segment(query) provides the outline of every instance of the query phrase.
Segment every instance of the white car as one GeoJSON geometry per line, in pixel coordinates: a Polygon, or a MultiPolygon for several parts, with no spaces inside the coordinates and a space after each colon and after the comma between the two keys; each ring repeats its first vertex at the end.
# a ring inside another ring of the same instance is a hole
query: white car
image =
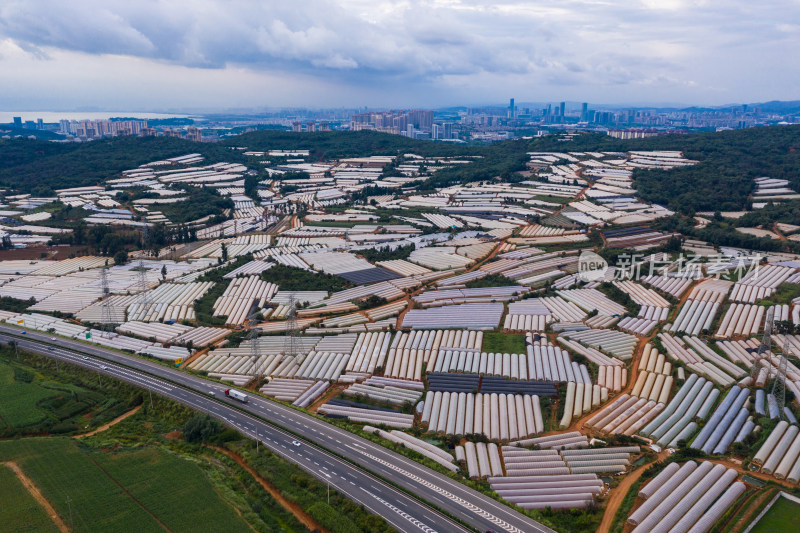
{"type": "Polygon", "coordinates": [[[298,441],[294,440],[293,442],[292,440],[292,445],[296,447],[302,446],[300,445],[302,444],[298,441]]]}
{"type": "Polygon", "coordinates": [[[55,341],[57,340],[56,337],[51,337],[50,339],[51,341],[55,341]]]}
{"type": "Polygon", "coordinates": [[[87,356],[83,356],[83,360],[87,360],[90,358],[87,356]]]}
{"type": "Polygon", "coordinates": [[[104,370],[106,370],[109,368],[105,365],[101,365],[101,367],[100,368],[104,370]]]}

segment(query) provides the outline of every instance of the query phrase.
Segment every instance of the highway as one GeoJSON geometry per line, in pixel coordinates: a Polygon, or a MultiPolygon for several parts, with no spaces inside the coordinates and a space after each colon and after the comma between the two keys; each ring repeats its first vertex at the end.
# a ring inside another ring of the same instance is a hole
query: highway
{"type": "Polygon", "coordinates": [[[59,337],[54,342],[49,335],[28,330],[24,336],[18,328],[0,325],[0,340],[7,341],[12,337],[19,342],[20,348],[81,365],[168,397],[199,411],[206,412],[251,438],[257,439],[272,451],[297,464],[313,475],[385,519],[399,531],[434,532],[466,531],[464,527],[424,503],[442,510],[478,531],[506,531],[510,533],[544,533],[552,530],[500,503],[448,477],[390,450],[300,411],[249,393],[249,403],[243,404],[224,397],[225,386],[182,371],[108,349],[59,337]],[[382,481],[387,480],[405,490],[407,494],[382,481]],[[303,441],[300,446],[292,445],[293,440],[303,441]],[[57,346],[51,350],[41,343],[57,346]]]}

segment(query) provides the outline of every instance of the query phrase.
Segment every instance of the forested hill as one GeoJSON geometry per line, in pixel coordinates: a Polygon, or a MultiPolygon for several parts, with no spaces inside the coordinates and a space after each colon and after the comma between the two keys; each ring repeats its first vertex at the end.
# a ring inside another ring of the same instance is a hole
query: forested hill
{"type": "Polygon", "coordinates": [[[237,162],[244,161],[244,156],[217,143],[197,143],[173,137],[118,137],[83,143],[53,143],[24,139],[0,140],[0,187],[5,187],[40,196],[52,194],[53,189],[96,185],[124,170],[157,160],[196,152],[204,155],[209,163],[221,161],[237,162]]]}
{"type": "Polygon", "coordinates": [[[519,139],[486,146],[456,145],[409,139],[402,136],[367,131],[302,133],[274,131],[259,131],[245,134],[217,143],[196,143],[175,138],[157,137],[134,138],[124,137],[77,144],[59,144],[19,139],[0,142],[0,185],[39,195],[56,188],[95,185],[123,170],[156,160],[194,152],[202,153],[210,163],[219,161],[246,162],[246,157],[231,147],[243,147],[255,151],[303,149],[310,151],[312,160],[375,155],[392,155],[414,153],[425,156],[480,156],[474,163],[441,170],[427,184],[428,188],[500,177],[512,181],[518,179],[514,172],[525,169],[529,151],[553,151],[566,152],[591,151],[677,150],[698,161],[698,165],[666,171],[642,170],[635,173],[636,186],[644,199],[682,212],[738,210],[744,208],[753,189],[753,178],[763,176],[788,179],[793,189],[800,190],[800,126],[774,126],[722,132],[663,136],[633,140],[619,140],[600,133],[579,135],[569,142],[563,142],[558,134],[529,140],[519,139]]]}
{"type": "Polygon", "coordinates": [[[765,176],[789,180],[791,188],[800,191],[800,126],[774,126],[740,130],[646,139],[641,142],[642,149],[675,149],[683,151],[687,157],[699,161],[698,165],[666,171],[659,170],[637,171],[634,175],[638,192],[646,200],[664,205],[681,212],[741,210],[748,207],[748,198],[754,189],[754,178],[765,176]]]}
{"type": "Polygon", "coordinates": [[[281,150],[309,150],[311,159],[320,160],[353,157],[363,157],[375,155],[395,155],[405,153],[413,153],[424,156],[451,156],[483,153],[489,146],[467,146],[411,139],[404,136],[370,131],[345,132],[341,131],[303,133],[269,130],[260,130],[240,135],[226,140],[222,144],[233,147],[245,147],[249,150],[256,151],[281,150]]]}

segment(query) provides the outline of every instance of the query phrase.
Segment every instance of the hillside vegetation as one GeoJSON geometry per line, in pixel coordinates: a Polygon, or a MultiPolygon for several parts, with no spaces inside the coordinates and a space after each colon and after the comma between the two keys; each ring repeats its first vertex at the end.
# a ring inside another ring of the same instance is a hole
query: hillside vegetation
{"type": "Polygon", "coordinates": [[[209,143],[197,143],[173,137],[118,137],[83,143],[59,144],[23,139],[0,141],[0,187],[12,188],[39,196],[51,195],[54,189],[98,185],[122,171],[157,160],[193,153],[200,153],[206,157],[205,163],[224,161],[231,162],[243,162],[245,157],[219,144],[209,143]]]}
{"type": "Polygon", "coordinates": [[[509,181],[520,181],[515,172],[524,169],[530,151],[596,151],[677,150],[700,164],[669,170],[637,170],[634,175],[636,186],[643,199],[664,205],[686,214],[704,210],[739,210],[746,207],[754,187],[753,178],[764,176],[788,179],[793,188],[800,189],[800,126],[777,126],[718,132],[667,135],[644,139],[620,140],[601,133],[580,135],[565,143],[558,134],[531,139],[518,139],[487,145],[456,145],[409,139],[403,136],[370,131],[298,133],[269,130],[250,132],[219,143],[196,143],[176,138],[155,137],[121,137],[78,144],[59,144],[19,139],[0,142],[0,186],[11,187],[39,195],[50,193],[56,188],[96,185],[121,171],[155,160],[195,152],[203,154],[207,161],[254,162],[232,147],[243,147],[257,151],[276,149],[302,149],[311,151],[311,160],[410,153],[433,157],[476,156],[474,163],[439,170],[426,184],[427,188],[499,178],[509,181]]]}

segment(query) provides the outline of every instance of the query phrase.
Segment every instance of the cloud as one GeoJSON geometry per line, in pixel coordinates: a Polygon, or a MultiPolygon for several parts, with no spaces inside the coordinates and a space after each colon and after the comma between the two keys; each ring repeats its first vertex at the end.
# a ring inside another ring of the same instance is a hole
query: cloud
{"type": "Polygon", "coordinates": [[[480,97],[494,93],[530,87],[555,91],[567,85],[588,92],[619,96],[619,86],[661,85],[661,91],[677,90],[687,97],[700,94],[704,87],[731,86],[731,95],[745,87],[758,88],[747,72],[798,66],[798,59],[787,52],[799,48],[800,33],[796,31],[799,5],[767,0],[754,4],[741,0],[719,3],[700,0],[643,0],[625,3],[596,0],[479,1],[475,0],[303,0],[298,2],[251,0],[83,0],[76,2],[45,0],[4,0],[0,5],[0,36],[38,59],[43,70],[57,51],[103,58],[119,56],[143,59],[138,72],[164,72],[155,65],[234,72],[245,70],[268,78],[276,73],[310,77],[326,83],[372,89],[376,94],[387,87],[413,89],[432,100],[436,92],[464,87],[453,96],[460,96],[473,86],[480,97]]]}

